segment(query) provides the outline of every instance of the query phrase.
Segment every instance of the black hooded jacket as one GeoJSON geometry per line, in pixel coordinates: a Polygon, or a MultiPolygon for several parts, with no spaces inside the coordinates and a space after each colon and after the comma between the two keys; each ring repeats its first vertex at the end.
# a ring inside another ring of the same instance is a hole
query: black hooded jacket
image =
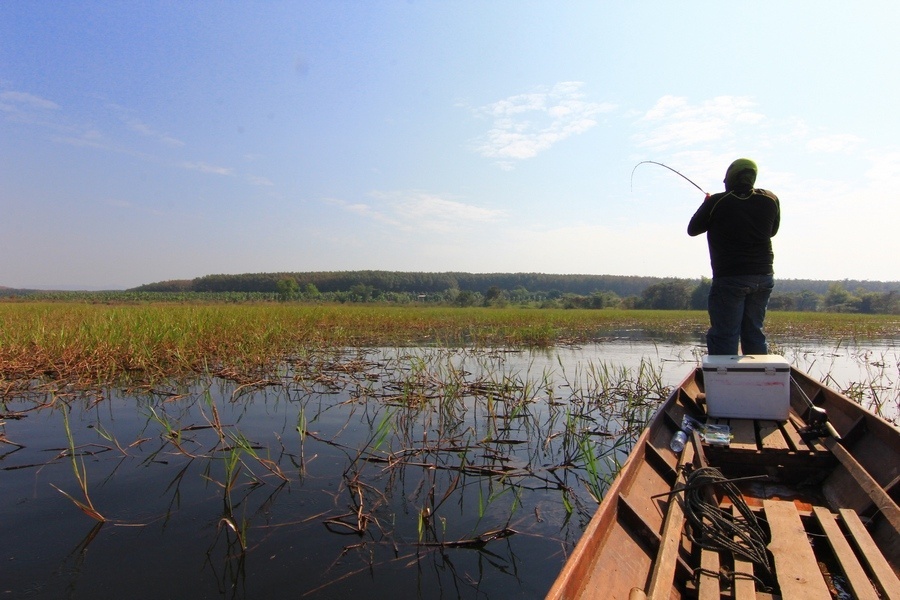
{"type": "Polygon", "coordinates": [[[709,195],[690,220],[687,231],[691,237],[706,232],[709,248],[713,277],[772,274],[774,258],[771,239],[777,233],[780,223],[780,206],[778,198],[772,192],[751,187],[755,181],[755,172],[740,172],[730,180],[726,179],[726,192],[709,195]]]}

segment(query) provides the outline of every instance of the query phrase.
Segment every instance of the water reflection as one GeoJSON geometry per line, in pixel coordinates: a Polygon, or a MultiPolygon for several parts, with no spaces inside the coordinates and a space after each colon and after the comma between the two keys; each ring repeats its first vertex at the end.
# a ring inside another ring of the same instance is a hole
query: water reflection
{"type": "MultiPolygon", "coordinates": [[[[253,385],[204,380],[137,390],[117,390],[22,399],[4,405],[0,462],[0,535],[4,541],[0,589],[11,597],[156,597],[239,598],[297,596],[314,597],[498,597],[543,595],[582,532],[617,465],[624,460],[637,431],[663,397],[700,359],[702,349],[690,344],[641,341],[531,352],[424,349],[380,349],[304,356],[253,385]],[[88,500],[109,521],[93,523],[75,504],[88,500]]],[[[885,413],[896,418],[898,349],[891,342],[867,347],[782,346],[790,361],[843,389],[857,384],[877,393],[885,413]]]]}

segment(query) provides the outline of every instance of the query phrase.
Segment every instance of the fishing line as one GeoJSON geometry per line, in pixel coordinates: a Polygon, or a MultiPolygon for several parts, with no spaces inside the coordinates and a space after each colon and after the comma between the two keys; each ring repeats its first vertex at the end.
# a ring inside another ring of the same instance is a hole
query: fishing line
{"type": "Polygon", "coordinates": [[[665,168],[675,173],[690,183],[699,190],[706,195],[710,195],[693,181],[680,172],[669,166],[659,162],[650,160],[645,160],[636,164],[632,171],[631,178],[631,190],[633,193],[633,181],[634,173],[638,166],[645,163],[654,164],[665,168]]]}

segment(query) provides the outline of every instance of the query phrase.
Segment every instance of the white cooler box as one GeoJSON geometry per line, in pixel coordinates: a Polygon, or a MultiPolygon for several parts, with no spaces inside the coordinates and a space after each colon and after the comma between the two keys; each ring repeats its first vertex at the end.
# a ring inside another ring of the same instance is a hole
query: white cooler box
{"type": "Polygon", "coordinates": [[[776,355],[715,355],[703,357],[702,366],[708,415],[712,417],[778,420],[787,420],[790,404],[790,365],[783,357],[776,355]]]}

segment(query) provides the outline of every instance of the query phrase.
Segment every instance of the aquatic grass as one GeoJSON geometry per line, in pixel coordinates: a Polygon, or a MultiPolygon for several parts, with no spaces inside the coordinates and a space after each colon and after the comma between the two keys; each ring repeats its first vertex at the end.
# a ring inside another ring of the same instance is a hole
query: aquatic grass
{"type": "Polygon", "coordinates": [[[872,351],[867,351],[856,356],[856,360],[862,365],[865,374],[860,381],[851,381],[841,389],[843,393],[878,415],[896,424],[900,423],[900,370],[897,355],[889,356],[885,353],[876,356],[872,351]]]}
{"type": "Polygon", "coordinates": [[[601,475],[600,464],[601,453],[590,439],[586,437],[580,437],[578,440],[579,456],[581,463],[586,474],[586,486],[592,497],[599,503],[603,496],[603,480],[601,475]]]}
{"type": "Polygon", "coordinates": [[[239,518],[235,511],[246,501],[246,496],[239,501],[235,501],[234,495],[243,474],[246,476],[247,495],[254,490],[265,485],[264,481],[254,473],[245,460],[245,456],[253,459],[281,481],[273,494],[289,481],[288,477],[284,474],[278,462],[262,456],[258,453],[263,447],[250,441],[245,435],[234,427],[230,427],[219,441],[228,440],[228,444],[219,448],[217,452],[223,467],[223,478],[220,482],[212,476],[211,471],[208,465],[203,476],[206,480],[220,487],[223,495],[223,511],[217,526],[233,533],[241,552],[245,553],[248,549],[248,538],[252,520],[247,516],[246,508],[242,508],[242,513],[239,518]]]}
{"type": "MultiPolygon", "coordinates": [[[[95,432],[107,441],[115,445],[115,446],[124,456],[128,456],[128,451],[119,443],[118,439],[99,422],[97,422],[93,427],[95,432]]],[[[132,446],[136,443],[140,443],[139,440],[131,444],[132,446]]]]}
{"type": "MultiPolygon", "coordinates": [[[[221,381],[211,372],[195,378],[187,388],[161,385],[144,388],[135,405],[147,424],[137,435],[157,434],[163,453],[144,466],[152,470],[171,469],[159,487],[166,487],[162,519],[179,524],[179,513],[190,513],[200,535],[212,537],[211,568],[221,571],[214,559],[221,555],[230,577],[259,550],[259,556],[275,556],[270,544],[280,537],[299,547],[299,539],[317,534],[333,562],[327,578],[306,578],[302,587],[314,588],[341,577],[379,577],[391,559],[408,564],[411,573],[431,556],[441,565],[464,565],[463,550],[475,549],[498,569],[527,568],[506,554],[536,542],[567,550],[591,515],[647,421],[666,394],[659,365],[651,356],[631,367],[607,361],[568,362],[550,352],[526,353],[508,348],[406,348],[323,350],[298,352],[286,365],[253,381],[221,381]],[[281,488],[292,496],[281,508],[269,503],[281,488]],[[263,415],[278,414],[260,423],[251,409],[265,403],[263,415]],[[290,468],[318,457],[308,473],[290,468]],[[207,488],[199,495],[195,489],[200,479],[207,488]],[[284,430],[267,432],[277,422],[284,430]]],[[[125,438],[118,445],[139,460],[148,449],[131,450],[125,438]]],[[[460,571],[464,577],[475,576],[469,568],[460,571]]]]}
{"type": "MultiPolygon", "coordinates": [[[[584,399],[581,382],[559,382],[557,375],[546,370],[538,374],[513,372],[497,367],[498,354],[480,353],[474,378],[465,366],[473,356],[468,350],[450,351],[439,349],[412,354],[399,351],[393,359],[381,362],[382,375],[375,384],[368,378],[347,378],[365,389],[364,394],[351,395],[389,408],[378,418],[367,419],[372,429],[367,442],[355,450],[347,448],[350,465],[344,474],[346,491],[353,493],[352,512],[340,514],[330,525],[362,534],[359,513],[365,504],[364,517],[371,520],[385,505],[379,497],[366,502],[358,484],[365,479],[373,483],[385,475],[389,482],[408,479],[407,471],[422,471],[421,479],[410,501],[415,504],[416,536],[419,543],[452,547],[463,540],[445,539],[451,519],[441,508],[454,493],[472,485],[465,480],[474,478],[478,523],[488,515],[500,498],[509,497],[512,503],[498,512],[504,515],[503,530],[523,504],[523,494],[538,489],[560,489],[567,514],[577,511],[586,518],[592,511],[591,504],[579,497],[584,489],[595,504],[612,477],[604,471],[610,463],[606,454],[619,451],[629,435],[635,439],[645,423],[637,423],[637,412],[617,418],[630,426],[615,439],[603,426],[598,433],[595,417],[605,414],[606,423],[615,420],[623,404],[623,390],[634,391],[623,381],[634,378],[632,371],[608,368],[608,387],[619,392],[602,399],[584,399]],[[569,433],[561,439],[549,430],[563,411],[569,411],[569,433]],[[393,439],[400,445],[382,452],[382,434],[392,420],[393,439]],[[544,403],[544,399],[560,395],[556,388],[571,388],[569,401],[544,403]],[[556,474],[571,471],[578,474],[574,483],[567,483],[556,474]],[[385,465],[373,473],[368,474],[376,465],[385,465]],[[479,426],[479,415],[487,419],[479,426]],[[591,439],[599,433],[603,441],[591,439]],[[457,397],[448,399],[450,389],[457,397]]],[[[656,371],[645,369],[638,387],[650,393],[660,391],[656,371]]],[[[662,399],[656,398],[634,405],[653,406],[662,399]]],[[[484,534],[471,533],[469,541],[481,539],[484,534]]],[[[317,442],[336,443],[312,435],[317,442]]],[[[381,494],[390,495],[388,487],[381,494]]]]}
{"type": "Polygon", "coordinates": [[[392,431],[392,421],[396,410],[386,410],[374,434],[372,444],[371,453],[378,453],[392,431]]]}
{"type": "Polygon", "coordinates": [[[82,499],[77,498],[52,483],[50,485],[62,494],[80,509],[83,513],[101,523],[108,521],[94,506],[88,490],[88,477],[83,457],[77,453],[73,435],[69,421],[69,405],[58,398],[55,404],[62,414],[65,434],[68,444],[67,453],[71,460],[72,469],[81,492],[82,499]]]}
{"type": "Polygon", "coordinates": [[[240,431],[233,427],[227,433],[228,438],[231,440],[232,448],[252,458],[262,466],[270,473],[282,481],[287,482],[288,478],[281,469],[278,462],[271,459],[271,456],[264,457],[259,455],[258,450],[266,449],[261,446],[252,442],[240,431]]]}
{"type": "Polygon", "coordinates": [[[238,519],[235,515],[235,503],[233,497],[233,491],[236,486],[244,464],[241,458],[243,448],[239,446],[233,446],[223,452],[222,462],[224,469],[224,478],[222,482],[210,479],[214,483],[223,489],[223,514],[219,521],[219,526],[223,525],[235,534],[242,553],[247,550],[247,531],[249,527],[249,521],[245,516],[238,519]]]}

